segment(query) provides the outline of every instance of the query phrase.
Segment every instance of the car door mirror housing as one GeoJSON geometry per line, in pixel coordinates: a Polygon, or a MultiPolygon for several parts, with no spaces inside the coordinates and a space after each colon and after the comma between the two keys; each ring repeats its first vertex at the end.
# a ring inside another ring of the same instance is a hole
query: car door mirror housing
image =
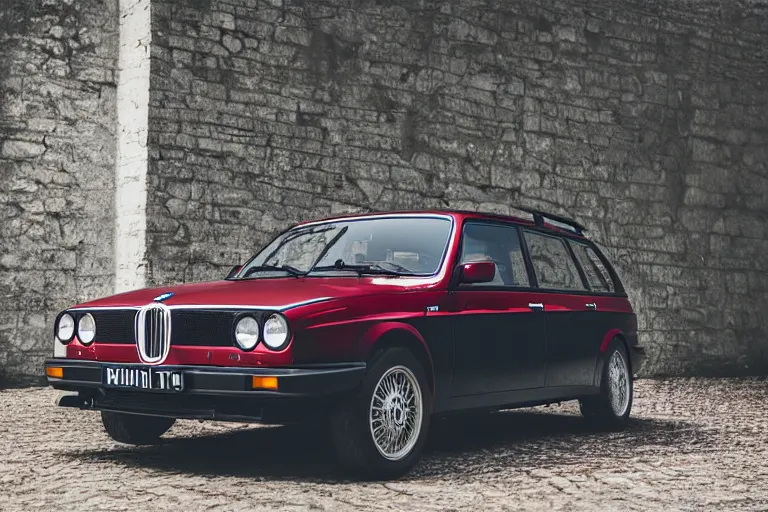
{"type": "Polygon", "coordinates": [[[461,274],[460,283],[464,284],[485,283],[493,281],[495,276],[496,270],[495,264],[491,261],[481,261],[475,262],[465,263],[461,265],[460,270],[461,274]]]}
{"type": "Polygon", "coordinates": [[[232,278],[241,270],[242,266],[238,265],[232,267],[228,274],[227,273],[226,279],[230,279],[232,278]]]}

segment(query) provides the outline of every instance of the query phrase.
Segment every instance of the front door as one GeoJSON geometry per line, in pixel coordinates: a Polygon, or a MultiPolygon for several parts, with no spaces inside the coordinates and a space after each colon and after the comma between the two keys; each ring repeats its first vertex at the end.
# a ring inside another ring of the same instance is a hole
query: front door
{"type": "Polygon", "coordinates": [[[544,387],[546,366],[545,327],[544,313],[539,304],[530,302],[530,283],[520,244],[519,232],[515,225],[474,221],[469,221],[463,226],[460,264],[475,261],[493,261],[496,267],[496,275],[492,282],[458,286],[451,299],[455,315],[455,358],[452,396],[462,396],[538,388],[544,387]]]}

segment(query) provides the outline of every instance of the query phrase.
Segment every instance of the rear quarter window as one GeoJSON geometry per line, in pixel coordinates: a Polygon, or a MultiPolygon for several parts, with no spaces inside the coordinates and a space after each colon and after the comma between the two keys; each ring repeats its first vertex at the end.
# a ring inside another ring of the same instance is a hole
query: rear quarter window
{"type": "Polygon", "coordinates": [[[585,274],[589,285],[592,291],[601,292],[615,292],[615,287],[612,278],[600,259],[593,249],[586,245],[581,243],[570,241],[571,246],[576,257],[585,274]]]}

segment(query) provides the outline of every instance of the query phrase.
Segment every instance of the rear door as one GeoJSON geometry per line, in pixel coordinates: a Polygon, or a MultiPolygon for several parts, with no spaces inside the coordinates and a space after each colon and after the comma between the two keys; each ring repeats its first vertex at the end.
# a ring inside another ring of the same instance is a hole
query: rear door
{"type": "Polygon", "coordinates": [[[594,310],[591,305],[593,301],[591,296],[585,296],[589,291],[584,278],[565,239],[559,235],[524,229],[524,236],[539,291],[543,297],[546,328],[546,363],[547,367],[545,383],[547,387],[574,386],[592,386],[596,359],[601,341],[596,335],[594,310]]]}
{"type": "Polygon", "coordinates": [[[618,332],[628,335],[636,333],[636,326],[630,305],[626,297],[617,295],[617,289],[610,271],[589,242],[569,239],[568,242],[590,290],[581,297],[588,310],[583,316],[578,327],[584,334],[584,338],[592,354],[592,366],[596,367],[601,344],[610,339],[618,332]]]}
{"type": "Polygon", "coordinates": [[[546,354],[543,310],[531,303],[530,282],[522,250],[518,228],[512,224],[477,221],[468,221],[463,225],[459,263],[478,261],[493,261],[496,266],[496,274],[493,282],[462,285],[452,294],[456,309],[455,368],[452,395],[461,396],[501,392],[544,387],[545,382],[546,354]]]}

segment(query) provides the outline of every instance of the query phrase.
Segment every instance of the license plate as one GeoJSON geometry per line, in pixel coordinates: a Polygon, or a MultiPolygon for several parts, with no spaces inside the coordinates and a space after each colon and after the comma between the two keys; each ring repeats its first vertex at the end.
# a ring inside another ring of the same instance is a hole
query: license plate
{"type": "Polygon", "coordinates": [[[170,391],[182,391],[184,387],[183,373],[179,371],[174,371],[166,370],[150,367],[116,367],[104,366],[102,381],[105,387],[135,389],[170,391]]]}

